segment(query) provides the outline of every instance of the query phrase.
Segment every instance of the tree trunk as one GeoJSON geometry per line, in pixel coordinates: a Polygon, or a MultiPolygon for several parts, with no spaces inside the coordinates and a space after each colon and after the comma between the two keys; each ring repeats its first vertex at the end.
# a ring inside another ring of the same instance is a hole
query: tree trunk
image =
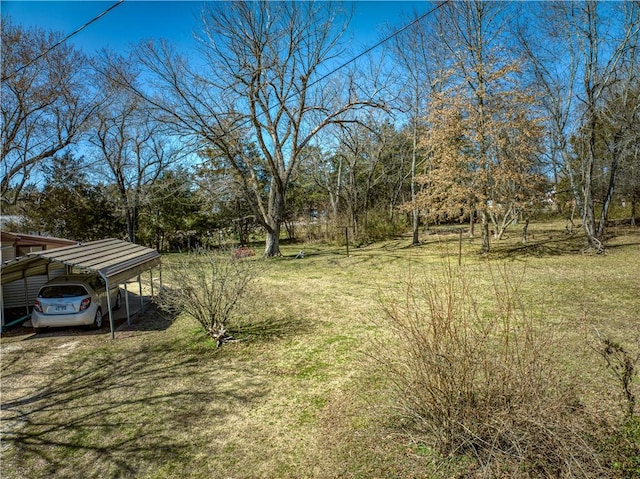
{"type": "Polygon", "coordinates": [[[528,217],[525,221],[525,223],[522,230],[522,243],[525,244],[527,243],[527,237],[529,224],[529,220],[528,217]]]}
{"type": "Polygon", "coordinates": [[[271,257],[282,256],[279,247],[279,242],[282,222],[285,209],[285,198],[284,189],[286,186],[280,184],[274,179],[271,180],[271,189],[269,199],[269,207],[265,225],[266,231],[266,236],[264,257],[271,257]]]}
{"type": "Polygon", "coordinates": [[[616,179],[616,175],[618,167],[618,159],[621,154],[619,147],[621,140],[618,135],[616,135],[612,161],[610,169],[609,185],[604,199],[596,236],[600,241],[604,241],[604,236],[608,212],[613,196],[616,179]]]}
{"type": "Polygon", "coordinates": [[[587,110],[585,114],[588,128],[587,132],[588,136],[586,158],[582,158],[582,183],[584,207],[582,216],[583,224],[589,248],[598,253],[604,253],[604,248],[598,236],[594,204],[592,179],[597,152],[596,145],[597,128],[596,109],[596,103],[601,94],[599,89],[597,71],[598,63],[597,58],[598,48],[597,44],[598,38],[596,24],[595,4],[588,4],[588,33],[587,37],[589,42],[588,61],[585,68],[585,76],[584,80],[587,110]]]}
{"type": "Polygon", "coordinates": [[[281,256],[281,253],[279,247],[280,227],[280,223],[267,230],[265,246],[264,257],[272,257],[281,256]]]}
{"type": "Polygon", "coordinates": [[[469,236],[470,238],[474,238],[475,232],[475,217],[476,213],[474,209],[473,211],[470,212],[469,229],[469,236]]]}
{"type": "Polygon", "coordinates": [[[336,194],[335,196],[330,190],[329,192],[329,199],[331,207],[331,211],[332,213],[331,218],[337,223],[339,208],[339,196],[336,194]]]}
{"type": "Polygon", "coordinates": [[[488,253],[490,250],[490,244],[489,223],[490,221],[488,216],[489,216],[486,210],[482,210],[481,214],[482,226],[482,246],[481,253],[488,253]]]}
{"type": "Polygon", "coordinates": [[[603,250],[602,244],[597,237],[597,228],[596,223],[591,181],[593,166],[593,159],[589,159],[590,164],[587,168],[587,174],[583,188],[583,192],[584,208],[582,216],[583,227],[586,235],[589,248],[593,248],[597,252],[602,252],[603,250]]]}
{"type": "Polygon", "coordinates": [[[587,240],[588,248],[598,253],[604,252],[604,248],[601,241],[597,238],[597,229],[593,199],[592,197],[591,184],[589,184],[584,191],[584,211],[582,216],[583,226],[587,240]]]}
{"type": "MultiPolygon", "coordinates": [[[[137,206],[126,207],[126,218],[127,226],[128,238],[130,242],[134,243],[136,242],[137,228],[139,214],[137,206]]],[[[126,196],[125,199],[126,202],[126,196]]]]}
{"type": "Polygon", "coordinates": [[[419,219],[418,210],[419,209],[415,208],[412,211],[412,229],[413,233],[412,238],[412,246],[416,246],[420,245],[419,236],[419,219]]]}
{"type": "Polygon", "coordinates": [[[494,239],[498,240],[499,239],[500,229],[497,218],[496,219],[496,214],[492,214],[488,213],[487,215],[492,224],[494,229],[493,231],[494,239]]]}

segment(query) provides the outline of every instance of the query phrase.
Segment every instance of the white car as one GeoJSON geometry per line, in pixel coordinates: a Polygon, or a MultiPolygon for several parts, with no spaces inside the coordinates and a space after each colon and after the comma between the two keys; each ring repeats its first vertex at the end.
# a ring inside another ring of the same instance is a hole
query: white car
{"type": "MultiPolygon", "coordinates": [[[[91,325],[97,329],[101,328],[103,315],[108,309],[105,281],[98,275],[71,275],[56,277],[42,286],[37,295],[31,315],[31,322],[35,333],[40,332],[43,328],[68,326],[91,325]]],[[[113,309],[119,309],[121,304],[121,292],[118,284],[110,288],[111,304],[113,309]]]]}

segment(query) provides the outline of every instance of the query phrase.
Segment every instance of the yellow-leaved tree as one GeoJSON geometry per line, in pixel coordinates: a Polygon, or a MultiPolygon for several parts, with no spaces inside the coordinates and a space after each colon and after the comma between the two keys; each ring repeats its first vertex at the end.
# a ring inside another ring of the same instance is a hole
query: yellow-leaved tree
{"type": "Polygon", "coordinates": [[[433,95],[427,115],[428,133],[421,139],[428,156],[426,173],[418,179],[425,186],[414,201],[432,217],[460,218],[468,215],[471,221],[470,234],[476,217],[482,224],[482,252],[490,251],[490,229],[493,224],[494,237],[500,238],[508,226],[520,217],[525,217],[529,208],[544,197],[544,177],[540,174],[539,159],[542,147],[543,128],[536,114],[536,99],[524,86],[518,62],[503,46],[502,36],[503,14],[501,4],[473,1],[448,4],[440,11],[439,23],[444,55],[450,70],[440,79],[446,87],[433,95]]]}

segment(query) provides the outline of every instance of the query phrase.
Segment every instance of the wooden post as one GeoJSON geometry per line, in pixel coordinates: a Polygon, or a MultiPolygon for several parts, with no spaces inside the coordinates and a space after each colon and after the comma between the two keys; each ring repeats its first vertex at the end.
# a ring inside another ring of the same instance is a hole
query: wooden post
{"type": "Polygon", "coordinates": [[[459,233],[459,244],[458,265],[461,266],[462,248],[462,238],[463,232],[462,228],[460,228],[459,233]]]}
{"type": "Polygon", "coordinates": [[[111,297],[110,282],[108,277],[101,274],[100,275],[104,281],[106,294],[108,315],[109,319],[111,339],[115,339],[115,328],[113,314],[113,306],[111,302],[111,297]]]}
{"type": "Polygon", "coordinates": [[[349,240],[348,227],[345,227],[345,231],[346,249],[346,254],[348,258],[349,256],[349,240]]]}

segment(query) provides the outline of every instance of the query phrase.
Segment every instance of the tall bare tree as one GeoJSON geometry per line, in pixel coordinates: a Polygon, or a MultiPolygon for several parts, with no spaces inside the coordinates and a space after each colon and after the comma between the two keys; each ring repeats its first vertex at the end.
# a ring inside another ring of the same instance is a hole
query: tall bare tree
{"type": "MultiPolygon", "coordinates": [[[[608,150],[614,153],[620,152],[621,160],[619,182],[617,189],[624,202],[631,205],[631,222],[632,226],[637,226],[638,206],[640,202],[640,75],[636,75],[635,86],[631,86],[608,101],[613,104],[611,113],[618,112],[612,116],[607,112],[606,116],[612,124],[612,128],[605,129],[605,137],[608,150]]],[[[635,65],[640,71],[640,65],[635,65]]]]}
{"type": "MultiPolygon", "coordinates": [[[[589,249],[602,253],[607,208],[601,208],[600,220],[596,218],[596,200],[594,196],[594,170],[597,161],[598,123],[604,111],[603,104],[612,90],[620,91],[621,85],[633,78],[628,75],[630,62],[636,61],[640,23],[640,5],[636,2],[602,2],[595,0],[580,1],[549,3],[539,16],[521,27],[519,34],[520,43],[528,55],[537,84],[544,92],[544,105],[548,113],[553,150],[561,156],[563,172],[568,178],[575,202],[580,211],[589,249]],[[570,140],[579,132],[584,141],[574,142],[570,140]]],[[[615,165],[611,164],[612,175],[611,188],[615,185],[615,165]]],[[[613,188],[601,199],[606,202],[613,188]]]]}
{"type": "Polygon", "coordinates": [[[96,62],[96,89],[103,93],[102,108],[95,114],[95,125],[88,137],[93,148],[96,161],[96,168],[115,185],[119,205],[126,219],[128,239],[132,242],[136,242],[139,218],[142,205],[150,200],[146,195],[151,191],[150,187],[160,178],[163,173],[176,164],[184,157],[184,147],[167,133],[166,128],[149,113],[147,104],[120,83],[114,80],[107,65],[117,62],[121,68],[120,73],[127,71],[128,78],[133,79],[137,74],[127,59],[105,51],[102,59],[96,62]]]}
{"type": "Polygon", "coordinates": [[[15,203],[23,187],[28,181],[33,170],[42,161],[50,159],[76,141],[87,126],[98,105],[82,81],[86,76],[86,58],[66,42],[50,50],[61,39],[61,34],[14,25],[8,17],[3,17],[1,22],[2,64],[1,94],[0,157],[1,169],[0,192],[3,202],[15,203]]]}
{"type": "Polygon", "coordinates": [[[442,66],[433,43],[436,38],[434,25],[423,19],[394,38],[392,55],[395,63],[399,68],[398,74],[401,84],[399,98],[400,108],[407,118],[412,142],[410,181],[411,199],[414,206],[411,210],[412,224],[412,245],[419,245],[419,209],[415,200],[418,192],[419,184],[416,180],[419,172],[418,167],[425,162],[426,152],[420,148],[420,139],[424,134],[425,126],[421,120],[426,116],[430,97],[432,92],[437,90],[439,84],[438,80],[442,75],[442,66]]]}
{"type": "Polygon", "coordinates": [[[371,105],[372,90],[360,90],[355,82],[339,82],[332,79],[321,80],[324,74],[337,66],[341,33],[339,12],[331,2],[249,2],[239,1],[230,3],[209,2],[204,10],[199,65],[193,68],[166,44],[148,44],[139,49],[139,59],[162,89],[160,95],[154,97],[140,89],[136,91],[151,102],[166,121],[187,137],[196,140],[199,147],[224,158],[242,179],[243,188],[259,222],[266,230],[265,257],[280,255],[279,238],[286,202],[287,188],[301,153],[314,137],[329,124],[342,121],[347,112],[371,105]],[[266,179],[267,196],[261,183],[266,179]],[[264,171],[268,178],[258,177],[264,171]]]}

